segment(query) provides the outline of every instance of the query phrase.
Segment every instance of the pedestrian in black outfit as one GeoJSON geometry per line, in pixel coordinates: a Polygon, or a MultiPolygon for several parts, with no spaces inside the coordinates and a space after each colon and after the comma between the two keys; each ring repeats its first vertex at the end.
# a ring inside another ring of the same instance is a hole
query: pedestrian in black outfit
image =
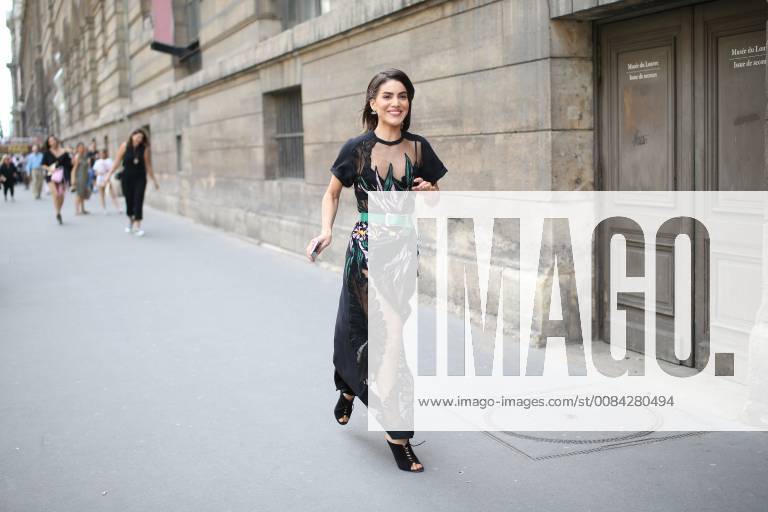
{"type": "Polygon", "coordinates": [[[129,224],[125,229],[126,233],[132,233],[138,236],[144,236],[144,232],[141,228],[141,223],[143,219],[143,209],[144,195],[147,183],[147,176],[151,179],[156,189],[160,187],[154,175],[151,163],[150,145],[148,135],[141,129],[136,129],[131,134],[126,142],[122,143],[111,169],[105,180],[108,183],[114,173],[121,163],[123,168],[120,179],[126,204],[126,213],[129,219],[129,224]]]}
{"type": "MultiPolygon", "coordinates": [[[[410,123],[414,86],[406,74],[396,68],[377,73],[368,84],[362,119],[366,132],[348,140],[342,147],[331,169],[332,175],[322,201],[321,234],[312,239],[305,250],[311,262],[330,245],[341,191],[345,187],[354,187],[360,219],[354,226],[346,251],[343,282],[334,335],[334,385],[340,393],[333,413],[338,423],[344,425],[349,421],[355,397],[367,406],[369,402],[368,367],[368,315],[375,315],[379,325],[388,318],[387,327],[396,332],[403,330],[396,314],[386,314],[381,304],[396,303],[395,298],[410,297],[416,283],[405,278],[416,263],[413,259],[398,257],[388,262],[384,269],[394,277],[393,286],[381,286],[371,298],[368,294],[368,191],[438,191],[437,182],[447,171],[426,138],[408,131],[410,123]]],[[[387,431],[386,438],[398,467],[404,471],[421,472],[423,468],[410,443],[414,431],[387,431]]],[[[400,386],[413,379],[402,351],[393,343],[386,360],[392,371],[383,371],[379,374],[398,380],[400,386]]],[[[380,380],[375,387],[373,397],[378,403],[403,404],[394,387],[380,380]]],[[[412,227],[406,223],[398,225],[395,214],[392,224],[385,230],[403,238],[415,236],[412,227]]]]}
{"type": "Polygon", "coordinates": [[[14,193],[14,187],[16,179],[17,171],[16,167],[11,159],[10,155],[5,155],[0,166],[0,182],[2,182],[3,192],[5,201],[8,201],[8,192],[10,191],[11,200],[15,202],[14,193]]]}

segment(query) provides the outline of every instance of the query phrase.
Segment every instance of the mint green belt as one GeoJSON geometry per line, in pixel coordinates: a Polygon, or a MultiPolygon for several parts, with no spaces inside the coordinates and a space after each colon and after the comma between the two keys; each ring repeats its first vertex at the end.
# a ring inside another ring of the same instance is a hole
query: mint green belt
{"type": "Polygon", "coordinates": [[[373,222],[387,226],[411,226],[411,216],[403,214],[395,214],[385,213],[387,214],[376,213],[370,214],[366,212],[360,212],[360,221],[365,222],[369,222],[369,218],[373,222]]]}

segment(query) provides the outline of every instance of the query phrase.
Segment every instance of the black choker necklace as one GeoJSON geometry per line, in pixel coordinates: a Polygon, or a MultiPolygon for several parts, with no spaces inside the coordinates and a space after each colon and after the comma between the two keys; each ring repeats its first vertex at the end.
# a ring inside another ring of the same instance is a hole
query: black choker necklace
{"type": "Polygon", "coordinates": [[[389,141],[382,139],[375,134],[375,132],[371,132],[373,133],[376,140],[381,143],[387,145],[394,145],[398,144],[403,140],[403,136],[401,131],[401,135],[397,140],[391,141],[389,141]]]}

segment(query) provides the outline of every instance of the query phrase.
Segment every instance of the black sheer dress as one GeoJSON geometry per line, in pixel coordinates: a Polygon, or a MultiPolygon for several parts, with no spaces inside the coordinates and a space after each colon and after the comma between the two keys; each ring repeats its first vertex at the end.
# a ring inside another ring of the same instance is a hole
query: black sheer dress
{"type": "MultiPolygon", "coordinates": [[[[372,130],[348,140],[342,147],[330,171],[347,187],[354,186],[359,213],[368,214],[368,191],[411,191],[415,178],[419,177],[434,184],[448,172],[425,138],[408,132],[402,132],[402,137],[395,141],[388,141],[378,138],[372,130]]],[[[335,328],[333,361],[335,369],[334,378],[336,389],[358,396],[367,405],[368,396],[367,389],[368,295],[368,222],[364,215],[354,226],[346,251],[342,287],[335,328]]],[[[389,432],[393,438],[412,438],[412,432],[389,432]]]]}

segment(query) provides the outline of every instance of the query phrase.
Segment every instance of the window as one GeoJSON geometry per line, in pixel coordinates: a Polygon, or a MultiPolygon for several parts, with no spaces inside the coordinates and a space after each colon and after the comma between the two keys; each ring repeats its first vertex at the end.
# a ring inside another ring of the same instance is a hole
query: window
{"type": "Polygon", "coordinates": [[[278,13],[282,22],[282,29],[286,30],[296,25],[319,15],[323,13],[323,4],[322,0],[284,0],[278,2],[278,13]]]}
{"type": "Polygon", "coordinates": [[[183,170],[183,166],[182,157],[183,153],[182,140],[182,134],[177,134],[175,138],[176,142],[176,169],[177,173],[181,173],[183,170]]]}
{"type": "Polygon", "coordinates": [[[293,88],[264,95],[265,147],[266,178],[304,178],[303,131],[301,93],[301,88],[293,88]]]}
{"type": "Polygon", "coordinates": [[[100,24],[101,26],[98,32],[98,38],[101,42],[102,46],[102,54],[105,59],[108,55],[108,39],[107,35],[108,31],[106,13],[106,2],[102,0],[100,3],[100,24]]]}

